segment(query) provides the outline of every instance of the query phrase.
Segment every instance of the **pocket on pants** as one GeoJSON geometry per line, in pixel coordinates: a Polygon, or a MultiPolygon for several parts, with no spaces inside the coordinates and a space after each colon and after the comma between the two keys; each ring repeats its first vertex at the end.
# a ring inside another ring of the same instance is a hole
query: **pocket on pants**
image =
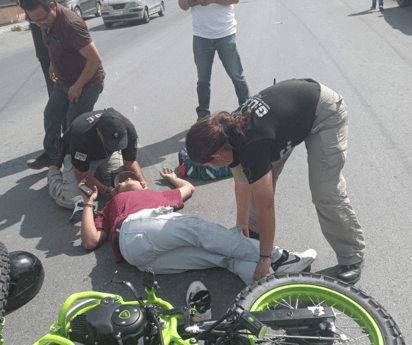
{"type": "Polygon", "coordinates": [[[125,258],[128,263],[137,266],[145,265],[149,263],[155,259],[156,255],[153,244],[146,232],[130,232],[130,233],[122,231],[121,236],[120,234],[121,239],[124,244],[124,249],[127,253],[122,254],[125,258]]]}
{"type": "Polygon", "coordinates": [[[346,133],[340,131],[336,128],[331,129],[318,132],[321,140],[321,148],[325,157],[330,155],[339,153],[347,151],[347,140],[346,133]]]}

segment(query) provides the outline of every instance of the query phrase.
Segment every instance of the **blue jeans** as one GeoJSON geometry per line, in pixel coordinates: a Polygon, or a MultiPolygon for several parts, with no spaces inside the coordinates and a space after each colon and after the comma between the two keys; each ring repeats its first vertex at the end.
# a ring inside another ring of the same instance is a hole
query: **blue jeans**
{"type": "Polygon", "coordinates": [[[199,105],[196,109],[199,118],[202,118],[210,114],[210,96],[211,92],[210,85],[213,61],[216,50],[227,73],[232,80],[234,85],[239,104],[240,105],[250,98],[250,94],[243,70],[236,44],[236,33],[229,36],[217,39],[208,39],[196,36],[193,39],[193,48],[195,61],[197,68],[198,78],[197,87],[198,101],[199,105]]]}
{"type": "MultiPolygon", "coordinates": [[[[377,1],[376,0],[372,0],[372,6],[376,7],[376,5],[377,1]]],[[[379,6],[383,6],[383,0],[379,0],[379,6]]]]}
{"type": "Polygon", "coordinates": [[[100,84],[91,84],[87,87],[83,88],[81,95],[79,99],[79,103],[72,103],[68,97],[69,86],[62,86],[58,80],[54,84],[53,90],[51,94],[48,102],[44,111],[44,121],[45,135],[43,143],[44,148],[49,157],[53,158],[57,157],[58,153],[57,147],[53,145],[53,139],[61,133],[61,126],[64,120],[66,121],[65,126],[70,126],[74,119],[86,112],[92,111],[97,100],[104,87],[103,82],[100,84]]]}

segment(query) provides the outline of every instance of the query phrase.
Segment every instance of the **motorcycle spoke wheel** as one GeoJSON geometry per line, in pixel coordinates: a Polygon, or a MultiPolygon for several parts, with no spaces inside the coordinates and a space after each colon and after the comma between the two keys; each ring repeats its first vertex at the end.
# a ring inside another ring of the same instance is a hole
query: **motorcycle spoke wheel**
{"type": "Polygon", "coordinates": [[[239,306],[251,311],[260,311],[282,309],[290,310],[289,317],[293,317],[293,310],[300,309],[308,309],[315,313],[312,307],[318,307],[321,312],[323,307],[331,307],[335,315],[335,320],[325,321],[321,324],[313,322],[315,319],[305,322],[298,326],[292,326],[285,321],[284,326],[271,327],[271,322],[265,322],[269,329],[263,339],[257,339],[249,335],[249,344],[310,345],[336,345],[340,344],[351,345],[405,345],[403,337],[396,323],[386,310],[376,301],[358,288],[331,277],[315,274],[300,273],[281,276],[270,275],[246,287],[237,297],[231,307],[233,309],[239,306]]]}
{"type": "Polygon", "coordinates": [[[295,309],[305,307],[315,307],[328,306],[332,307],[336,315],[335,326],[337,331],[342,335],[342,339],[330,340],[334,337],[337,339],[338,335],[320,329],[314,330],[279,331],[269,330],[264,340],[269,341],[273,344],[320,344],[324,345],[347,344],[359,345],[384,344],[382,335],[377,324],[367,311],[357,303],[343,294],[327,288],[311,285],[299,284],[280,287],[272,290],[260,297],[252,307],[250,311],[259,311],[271,309],[295,309]],[[296,335],[303,338],[289,338],[294,335],[296,335]]]}

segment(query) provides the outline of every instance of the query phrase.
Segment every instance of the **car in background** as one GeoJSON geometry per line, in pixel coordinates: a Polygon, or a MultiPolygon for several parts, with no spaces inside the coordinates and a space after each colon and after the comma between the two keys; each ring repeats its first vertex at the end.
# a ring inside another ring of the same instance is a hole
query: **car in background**
{"type": "Polygon", "coordinates": [[[57,2],[66,7],[70,9],[76,13],[82,18],[89,17],[87,16],[93,15],[97,17],[101,17],[101,4],[100,0],[57,0],[57,2]]]}
{"type": "Polygon", "coordinates": [[[128,22],[141,21],[147,24],[150,20],[150,15],[157,14],[160,16],[164,16],[165,10],[164,0],[103,0],[101,10],[104,25],[108,28],[112,27],[114,23],[123,22],[128,22]]]}

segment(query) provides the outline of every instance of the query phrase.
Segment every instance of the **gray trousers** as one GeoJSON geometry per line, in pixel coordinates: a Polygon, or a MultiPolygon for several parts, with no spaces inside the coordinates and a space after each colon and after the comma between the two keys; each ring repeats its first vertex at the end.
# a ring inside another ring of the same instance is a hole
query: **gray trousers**
{"type": "MultiPolygon", "coordinates": [[[[71,155],[67,154],[64,159],[63,166],[63,171],[54,166],[50,167],[47,177],[49,192],[50,196],[61,206],[66,208],[73,209],[74,207],[73,198],[80,195],[78,186],[79,182],[75,175],[71,161],[71,155]]],[[[110,187],[111,177],[111,173],[120,172],[123,168],[123,160],[121,152],[115,152],[108,158],[90,162],[90,166],[88,172],[93,176],[96,172],[99,175],[101,182],[110,187]]]]}
{"type": "MultiPolygon", "coordinates": [[[[239,228],[228,229],[220,225],[194,217],[185,216],[174,212],[171,207],[161,207],[157,209],[147,209],[128,216],[124,221],[119,231],[119,243],[120,251],[127,262],[143,271],[148,268],[152,268],[155,273],[162,274],[180,273],[189,270],[206,269],[216,267],[225,268],[237,275],[247,284],[252,284],[253,276],[259,258],[260,250],[259,241],[245,237],[239,228]]],[[[272,261],[276,261],[281,256],[282,250],[275,246],[272,251],[272,261]]]]}
{"type": "MultiPolygon", "coordinates": [[[[322,232],[336,254],[338,263],[342,265],[351,265],[362,261],[364,256],[365,244],[363,232],[346,192],[346,182],[342,173],[346,157],[347,149],[348,116],[346,104],[341,96],[322,84],[319,102],[316,111],[316,117],[311,132],[305,140],[305,144],[308,151],[309,181],[313,204],[315,205],[322,232]]],[[[273,163],[272,173],[273,177],[273,186],[275,190],[277,180],[284,166],[292,151],[290,151],[279,160],[273,163]]],[[[258,233],[256,209],[256,205],[253,201],[249,217],[249,228],[258,233]]]]}

